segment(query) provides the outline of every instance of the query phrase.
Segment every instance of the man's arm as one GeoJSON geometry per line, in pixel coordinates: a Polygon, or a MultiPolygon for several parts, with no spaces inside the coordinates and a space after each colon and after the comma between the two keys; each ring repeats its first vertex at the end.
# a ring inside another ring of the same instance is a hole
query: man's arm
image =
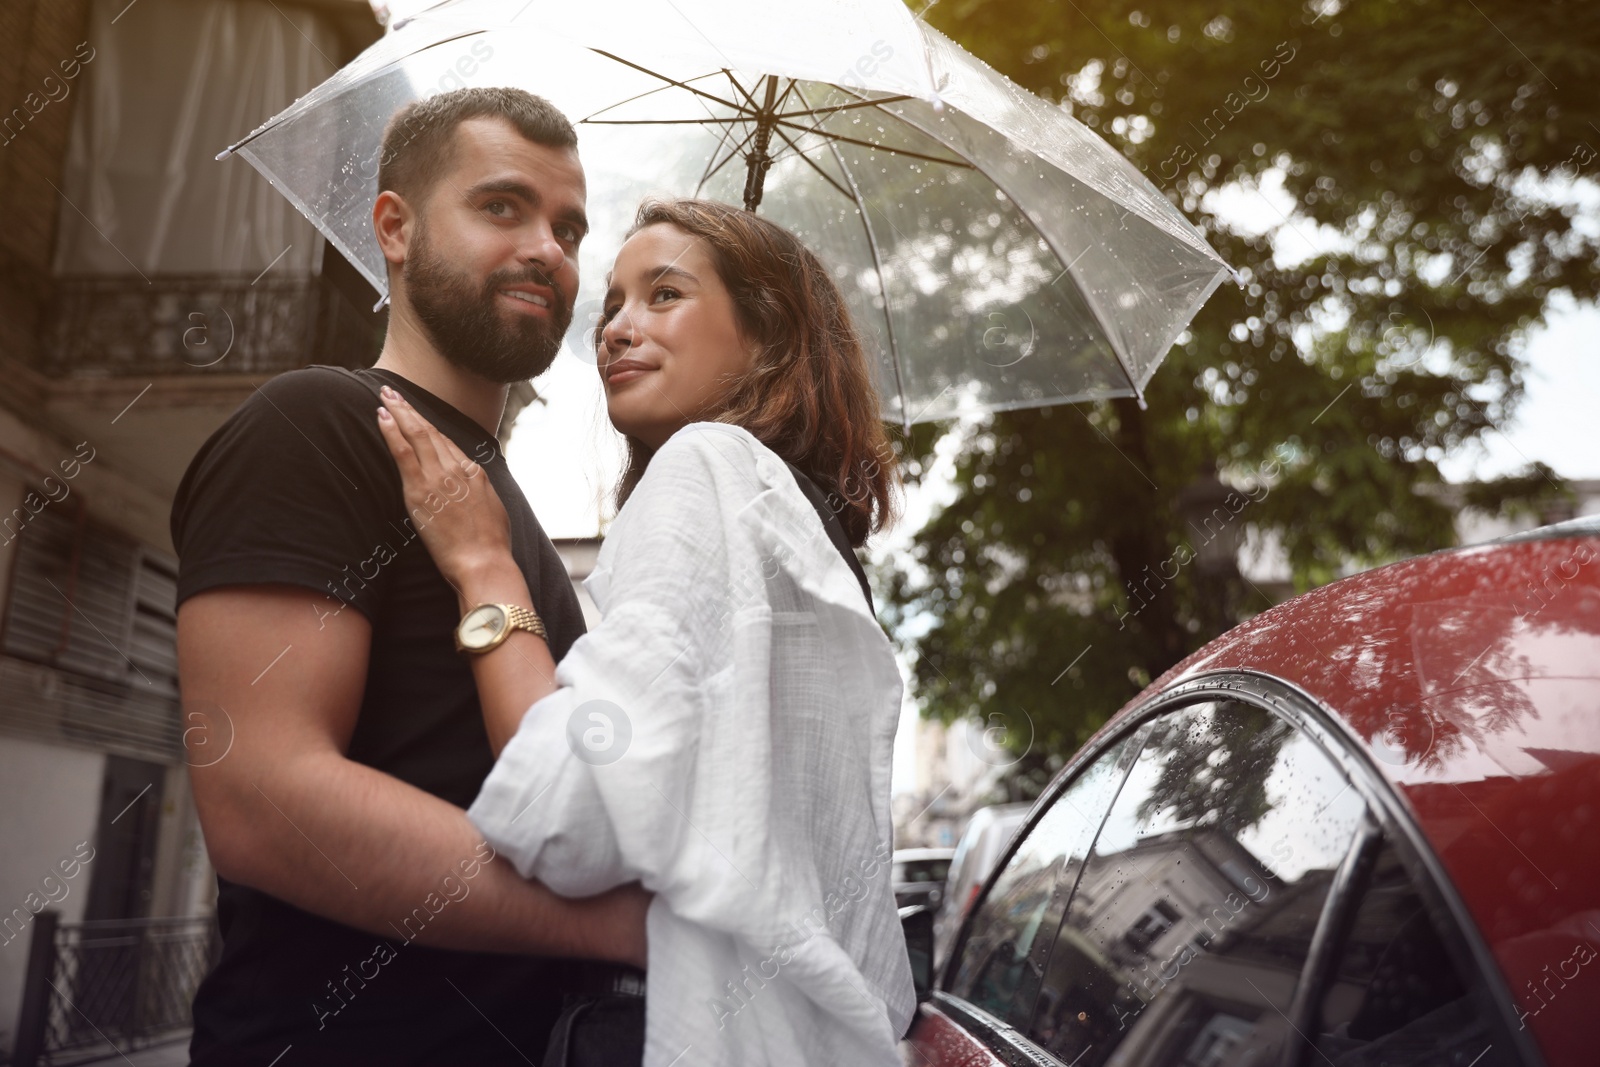
{"type": "Polygon", "coordinates": [[[331,615],[321,594],[285,584],[216,587],[184,600],[178,612],[179,667],[194,796],[212,862],[221,875],[314,913],[379,935],[404,936],[421,927],[416,942],[446,948],[602,959],[644,965],[646,893],[631,885],[585,900],[566,900],[523,878],[501,858],[477,867],[483,841],[460,808],[344,756],[359,711],[368,664],[371,623],[353,607],[331,615]],[[403,925],[416,908],[430,920],[403,925]]]}

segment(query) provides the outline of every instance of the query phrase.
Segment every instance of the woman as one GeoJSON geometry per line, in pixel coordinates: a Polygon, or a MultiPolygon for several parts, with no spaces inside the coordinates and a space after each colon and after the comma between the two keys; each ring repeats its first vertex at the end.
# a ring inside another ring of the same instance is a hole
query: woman
{"type": "MultiPolygon", "coordinates": [[[[644,1064],[892,1064],[915,1005],[890,882],[889,770],[902,690],[898,668],[851,550],[891,519],[896,482],[866,360],[841,295],[823,265],[788,232],[759,216],[711,201],[681,200],[643,204],[610,276],[597,355],[610,418],[630,446],[619,511],[586,586],[605,618],[556,666],[539,635],[507,631],[519,655],[475,656],[474,668],[490,741],[500,757],[468,817],[521,872],[570,897],[637,880],[656,895],[649,912],[644,1064]]],[[[421,535],[467,605],[531,603],[510,553],[503,512],[491,488],[444,508],[421,535]]],[[[402,469],[408,505],[442,489],[449,469],[467,459],[400,401],[389,401],[397,420],[379,423],[402,469]]]]}

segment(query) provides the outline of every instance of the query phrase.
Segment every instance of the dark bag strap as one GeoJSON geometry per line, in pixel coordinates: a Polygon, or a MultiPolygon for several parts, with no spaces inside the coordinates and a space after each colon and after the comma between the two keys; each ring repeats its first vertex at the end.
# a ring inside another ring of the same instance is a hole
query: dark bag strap
{"type": "Polygon", "coordinates": [[[826,496],[813,480],[793,464],[786,462],[801,490],[812,504],[832,542],[848,564],[861,586],[870,610],[875,614],[875,607],[869,582],[836,513],[830,505],[826,496]]]}

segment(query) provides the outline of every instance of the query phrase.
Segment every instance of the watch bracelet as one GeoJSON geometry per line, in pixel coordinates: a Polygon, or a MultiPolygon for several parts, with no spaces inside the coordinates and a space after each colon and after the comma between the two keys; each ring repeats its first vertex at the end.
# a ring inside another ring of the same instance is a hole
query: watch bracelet
{"type": "Polygon", "coordinates": [[[548,633],[541,619],[536,612],[518,605],[509,605],[501,605],[506,610],[508,618],[508,626],[526,629],[548,642],[548,633]]]}

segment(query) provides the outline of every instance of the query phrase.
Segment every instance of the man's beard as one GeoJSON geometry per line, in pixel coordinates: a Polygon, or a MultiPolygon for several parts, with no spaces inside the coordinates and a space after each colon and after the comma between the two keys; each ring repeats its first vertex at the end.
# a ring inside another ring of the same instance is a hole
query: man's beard
{"type": "Polygon", "coordinates": [[[519,272],[504,270],[491,274],[481,289],[434,252],[424,226],[419,225],[402,270],[408,297],[419,319],[438,351],[451,363],[492,382],[509,383],[526,380],[542,374],[552,364],[571,321],[573,304],[553,279],[533,265],[519,272]],[[510,323],[497,305],[498,290],[526,282],[550,287],[553,294],[550,318],[517,314],[510,323]]]}

